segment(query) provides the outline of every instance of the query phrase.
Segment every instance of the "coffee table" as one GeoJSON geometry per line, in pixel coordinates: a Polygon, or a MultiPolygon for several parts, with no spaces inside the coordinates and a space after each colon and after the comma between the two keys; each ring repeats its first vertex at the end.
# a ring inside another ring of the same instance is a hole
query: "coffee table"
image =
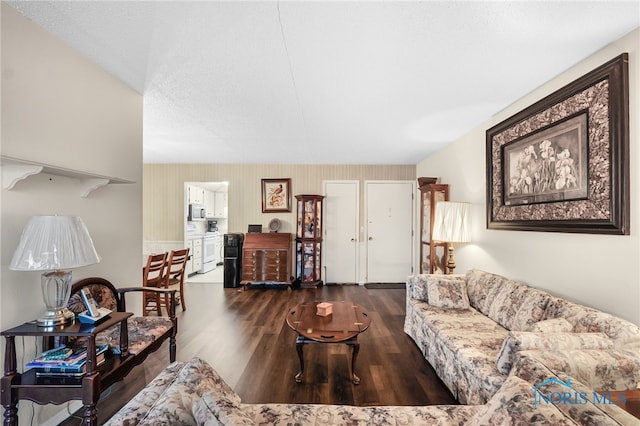
{"type": "Polygon", "coordinates": [[[344,301],[331,302],[333,311],[329,316],[321,316],[316,314],[316,307],[319,302],[305,302],[297,305],[289,311],[285,322],[298,334],[296,341],[296,347],[300,362],[300,372],[294,377],[297,383],[302,382],[304,370],[303,345],[313,343],[341,343],[352,347],[352,360],[351,364],[352,382],[357,385],[361,380],[355,373],[355,364],[359,350],[358,336],[370,326],[371,319],[363,308],[353,303],[344,301]]]}

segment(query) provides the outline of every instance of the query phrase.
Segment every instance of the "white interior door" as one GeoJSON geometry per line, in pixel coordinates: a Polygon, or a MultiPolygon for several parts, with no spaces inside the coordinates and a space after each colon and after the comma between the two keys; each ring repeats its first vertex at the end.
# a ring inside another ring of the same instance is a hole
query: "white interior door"
{"type": "Polygon", "coordinates": [[[323,245],[324,282],[329,283],[357,283],[358,256],[359,202],[359,181],[325,181],[324,186],[324,228],[323,245]]]}
{"type": "Polygon", "coordinates": [[[414,202],[413,195],[415,191],[413,182],[385,181],[381,182],[365,182],[366,214],[367,282],[404,282],[407,276],[412,273],[414,212],[414,202]]]}

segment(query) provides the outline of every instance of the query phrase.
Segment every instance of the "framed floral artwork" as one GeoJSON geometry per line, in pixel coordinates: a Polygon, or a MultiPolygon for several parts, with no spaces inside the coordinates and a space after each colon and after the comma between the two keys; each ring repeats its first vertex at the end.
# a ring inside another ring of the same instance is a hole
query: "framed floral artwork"
{"type": "Polygon", "coordinates": [[[262,179],[262,213],[283,212],[291,212],[291,179],[287,178],[283,178],[281,179],[262,179]]]}
{"type": "Polygon", "coordinates": [[[569,232],[629,235],[629,128],[628,55],[624,53],[488,130],[486,134],[487,190],[487,229],[569,232]]]}

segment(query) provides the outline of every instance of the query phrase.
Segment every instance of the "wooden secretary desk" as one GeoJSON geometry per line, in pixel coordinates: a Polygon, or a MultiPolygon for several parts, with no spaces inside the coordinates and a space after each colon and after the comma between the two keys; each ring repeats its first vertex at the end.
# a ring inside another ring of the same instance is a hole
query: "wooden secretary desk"
{"type": "Polygon", "coordinates": [[[283,284],[292,285],[291,266],[291,250],[292,238],[290,233],[247,233],[244,238],[242,264],[242,280],[240,284],[245,288],[248,284],[283,284]]]}

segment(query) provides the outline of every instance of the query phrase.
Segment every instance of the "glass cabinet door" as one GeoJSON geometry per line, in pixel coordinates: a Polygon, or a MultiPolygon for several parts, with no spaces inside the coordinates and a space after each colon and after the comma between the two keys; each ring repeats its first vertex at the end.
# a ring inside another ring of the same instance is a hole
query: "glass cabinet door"
{"type": "Polygon", "coordinates": [[[447,257],[446,243],[435,243],[431,241],[435,211],[436,204],[440,201],[448,201],[449,197],[449,187],[445,184],[431,184],[420,187],[421,199],[420,235],[421,237],[420,249],[421,253],[420,258],[421,273],[446,273],[446,255],[447,257]]]}
{"type": "Polygon", "coordinates": [[[302,287],[314,287],[322,284],[322,279],[321,275],[322,269],[321,261],[322,239],[322,201],[325,196],[317,195],[296,195],[297,203],[296,250],[296,279],[302,287]]]}

